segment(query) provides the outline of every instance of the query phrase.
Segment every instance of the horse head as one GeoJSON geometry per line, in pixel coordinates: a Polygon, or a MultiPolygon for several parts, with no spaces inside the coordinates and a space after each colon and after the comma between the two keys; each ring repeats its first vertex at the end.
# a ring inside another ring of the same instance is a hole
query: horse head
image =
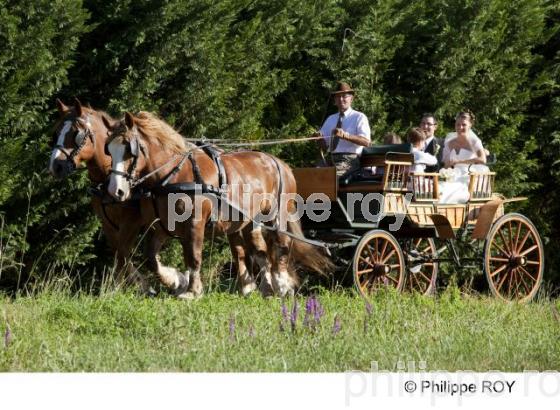
{"type": "Polygon", "coordinates": [[[127,112],[124,119],[113,124],[103,115],[103,121],[105,125],[109,130],[109,136],[105,145],[105,154],[111,156],[111,166],[108,190],[108,193],[118,201],[125,201],[131,197],[133,187],[140,174],[146,168],[148,153],[145,144],[141,137],[135,122],[135,117],[131,114],[127,112]]]}
{"type": "MultiPolygon", "coordinates": [[[[52,144],[53,147],[49,164],[49,170],[52,175],[58,178],[66,177],[75,171],[83,160],[85,163],[95,160],[97,155],[101,156],[104,154],[96,152],[96,137],[104,141],[107,135],[107,130],[104,124],[100,119],[100,113],[88,107],[83,107],[79,100],[75,99],[73,106],[67,106],[57,98],[56,102],[60,117],[55,126],[52,144]]],[[[103,159],[99,161],[100,165],[103,163],[103,159]]]]}

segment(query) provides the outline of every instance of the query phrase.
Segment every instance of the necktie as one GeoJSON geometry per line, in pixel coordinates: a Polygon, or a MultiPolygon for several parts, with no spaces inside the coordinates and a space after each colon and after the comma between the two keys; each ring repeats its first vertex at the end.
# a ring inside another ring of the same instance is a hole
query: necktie
{"type": "MultiPolygon", "coordinates": [[[[336,148],[339,142],[340,138],[333,135],[331,135],[329,150],[329,152],[333,152],[336,148]]],[[[338,119],[336,126],[336,128],[342,128],[342,121],[344,117],[344,113],[340,113],[338,119]]]]}

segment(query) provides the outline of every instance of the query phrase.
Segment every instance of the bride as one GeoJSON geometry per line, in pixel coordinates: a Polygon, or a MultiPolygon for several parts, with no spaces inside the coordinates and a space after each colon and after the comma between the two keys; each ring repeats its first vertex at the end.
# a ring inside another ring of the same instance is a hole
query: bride
{"type": "Polygon", "coordinates": [[[441,204],[451,204],[466,203],[469,199],[468,187],[469,177],[469,171],[483,172],[489,170],[486,166],[486,154],[480,139],[470,130],[475,121],[474,114],[468,111],[457,113],[455,124],[455,128],[456,132],[451,134],[446,138],[443,153],[443,160],[446,168],[454,168],[454,176],[452,180],[448,182],[442,182],[440,191],[441,195],[439,202],[441,204]]]}

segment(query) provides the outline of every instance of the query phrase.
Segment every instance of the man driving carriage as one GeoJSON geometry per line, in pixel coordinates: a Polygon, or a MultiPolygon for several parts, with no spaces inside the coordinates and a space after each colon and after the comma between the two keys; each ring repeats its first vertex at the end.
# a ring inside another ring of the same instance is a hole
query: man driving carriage
{"type": "Polygon", "coordinates": [[[315,133],[316,136],[322,136],[323,138],[318,140],[322,151],[327,153],[324,159],[324,165],[334,165],[339,176],[349,173],[359,168],[359,156],[363,148],[370,145],[371,137],[369,122],[366,115],[361,112],[355,110],[351,108],[355,93],[349,84],[342,82],[338,82],[335,90],[331,92],[334,102],[338,109],[338,112],[329,116],[322,126],[319,132],[315,133]]]}

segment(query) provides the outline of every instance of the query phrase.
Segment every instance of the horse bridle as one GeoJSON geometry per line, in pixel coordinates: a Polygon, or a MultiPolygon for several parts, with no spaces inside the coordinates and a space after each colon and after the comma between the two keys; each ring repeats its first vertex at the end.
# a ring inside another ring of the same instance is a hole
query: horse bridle
{"type": "MultiPolygon", "coordinates": [[[[69,154],[66,152],[67,148],[63,145],[57,144],[53,147],[58,149],[67,157],[63,160],[66,161],[71,168],[75,167],[74,159],[82,150],[85,146],[88,138],[92,141],[92,144],[95,144],[94,139],[94,134],[91,130],[87,124],[89,123],[89,114],[85,122],[84,128],[78,128],[78,132],[74,138],[76,146],[69,154]]],[[[73,121],[74,123],[77,119],[73,121]]]]}
{"type": "MultiPolygon", "coordinates": [[[[138,177],[134,175],[136,170],[140,151],[140,145],[138,139],[138,134],[135,128],[133,131],[133,137],[129,140],[130,147],[130,151],[132,158],[132,163],[128,171],[124,172],[111,168],[110,174],[115,174],[123,177],[128,181],[130,181],[131,188],[135,187],[138,177]]],[[[105,154],[111,157],[111,155],[108,149],[108,144],[106,144],[104,148],[105,148],[105,154]]]]}

